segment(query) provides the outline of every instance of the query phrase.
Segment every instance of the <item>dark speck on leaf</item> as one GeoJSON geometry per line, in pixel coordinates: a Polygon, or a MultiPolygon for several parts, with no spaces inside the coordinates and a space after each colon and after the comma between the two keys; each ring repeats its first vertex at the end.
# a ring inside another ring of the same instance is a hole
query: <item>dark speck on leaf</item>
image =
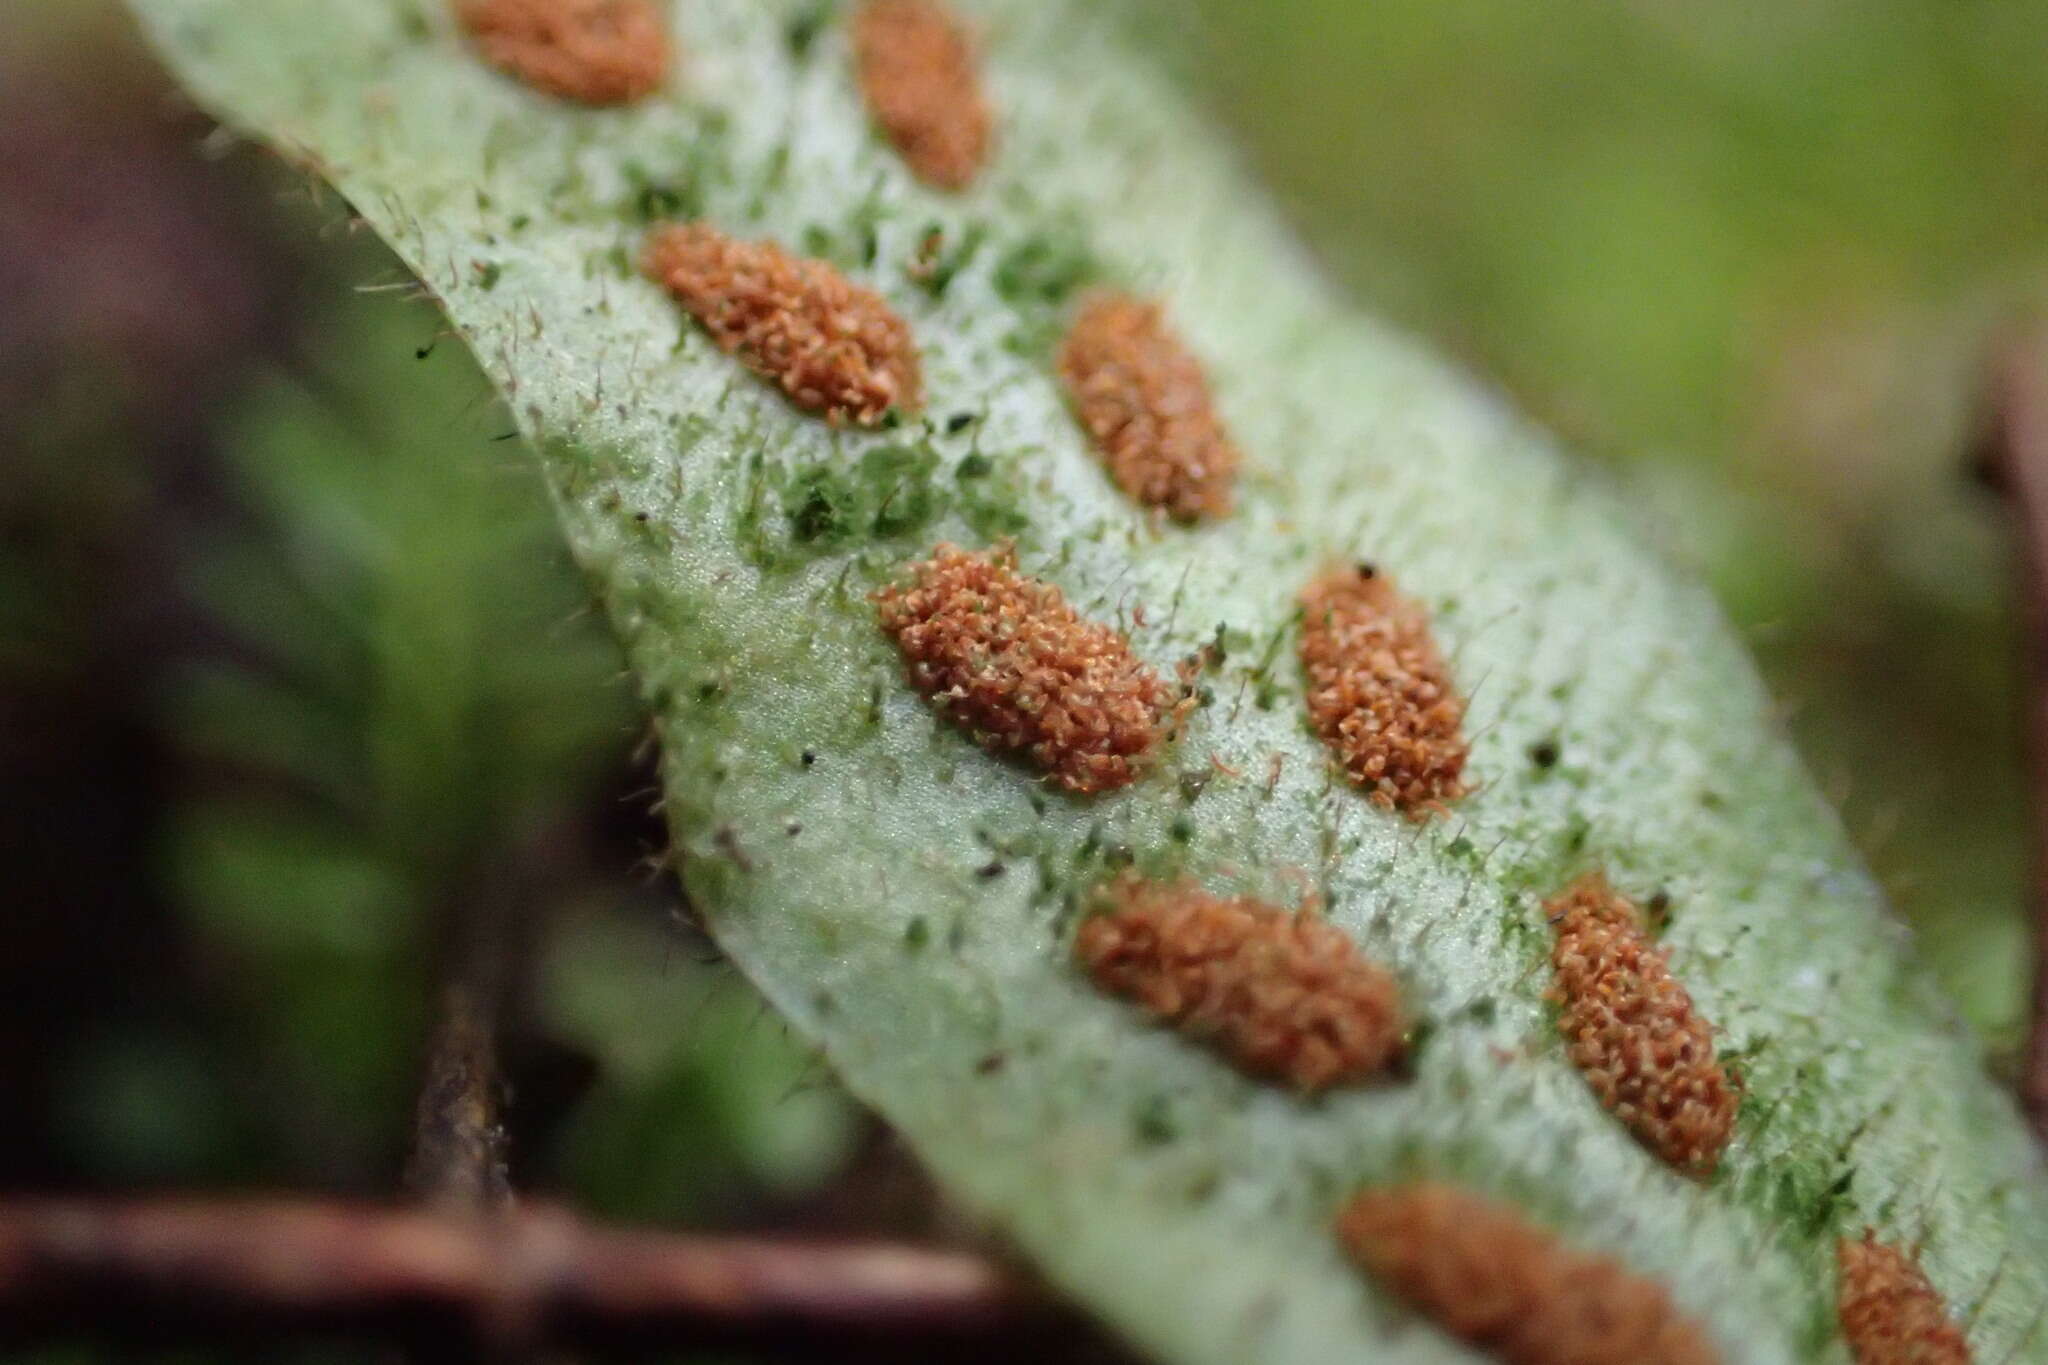
{"type": "Polygon", "coordinates": [[[1532,745],[1528,752],[1529,760],[1539,768],[1547,769],[1556,765],[1560,757],[1560,751],[1556,741],[1545,740],[1532,745]]]}
{"type": "Polygon", "coordinates": [[[1170,1103],[1165,1096],[1153,1096],[1139,1107],[1134,1117],[1134,1128],[1139,1139],[1149,1145],[1162,1145],[1173,1141],[1179,1134],[1170,1103]]]}
{"type": "Polygon", "coordinates": [[[1436,1035],[1438,1027],[1434,1019],[1420,1018],[1411,1025],[1406,1038],[1406,1047],[1399,1062],[1400,1074],[1404,1077],[1412,1077],[1419,1061],[1436,1035]]]}
{"type": "Polygon", "coordinates": [[[832,6],[831,0],[808,0],[789,22],[786,32],[787,45],[792,56],[800,59],[806,57],[817,38],[831,18],[832,6]]]}

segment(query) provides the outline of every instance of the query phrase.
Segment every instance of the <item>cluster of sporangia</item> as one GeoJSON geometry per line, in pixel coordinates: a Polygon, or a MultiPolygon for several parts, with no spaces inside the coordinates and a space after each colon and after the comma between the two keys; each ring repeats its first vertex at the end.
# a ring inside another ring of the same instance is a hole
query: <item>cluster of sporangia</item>
{"type": "MultiPolygon", "coordinates": [[[[1295,910],[1124,873],[1107,885],[1077,934],[1076,955],[1093,980],[1217,1050],[1246,1073],[1311,1093],[1382,1077],[1402,1059],[1408,1032],[1397,980],[1306,904],[1295,910]]],[[[875,597],[881,625],[904,654],[912,685],[989,749],[1021,755],[1071,793],[1098,794],[1137,781],[1195,703],[1138,657],[1122,632],[1079,614],[1056,586],[1022,574],[1009,547],[976,553],[944,543],[875,597]]],[[[1361,1267],[1451,1332],[1519,1365],[1707,1365],[1714,1352],[1656,1282],[1569,1247],[1507,1206],[1450,1186],[1421,1182],[1365,1189],[1339,1211],[1336,1234],[1361,1267]]],[[[1550,992],[1570,1056],[1602,1103],[1657,1157],[1691,1176],[1711,1174],[1732,1133],[1739,1091],[1715,1058],[1712,1034],[1631,903],[1594,874],[1544,905],[1555,934],[1550,992]]],[[[879,294],[825,264],[694,221],[654,231],[642,262],[722,348],[827,421],[871,426],[922,404],[921,368],[910,328],[879,294]]],[[[1370,563],[1331,566],[1300,591],[1307,718],[1349,780],[1377,806],[1425,820],[1465,794],[1464,708],[1424,610],[1370,563]]],[[[1152,302],[1105,292],[1084,300],[1050,363],[1115,485],[1154,514],[1188,524],[1229,515],[1239,455],[1214,405],[1202,367],[1152,302]]],[[[992,152],[991,118],[968,32],[938,0],[863,0],[851,25],[857,77],[874,123],[921,180],[945,190],[967,188],[992,152]]],[[[455,0],[457,14],[485,58],[554,96],[600,105],[637,100],[663,87],[673,61],[667,23],[652,0],[455,0]]],[[[1866,1236],[1838,1244],[1840,1325],[1863,1365],[1942,1365],[1969,1360],[1967,1345],[1912,1255],[1866,1236]]]]}

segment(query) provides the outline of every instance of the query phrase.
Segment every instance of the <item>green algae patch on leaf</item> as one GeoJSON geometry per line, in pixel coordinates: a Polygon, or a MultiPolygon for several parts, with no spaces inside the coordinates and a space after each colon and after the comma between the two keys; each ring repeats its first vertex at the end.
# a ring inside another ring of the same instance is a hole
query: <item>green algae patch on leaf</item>
{"type": "Polygon", "coordinates": [[[942,1180],[1068,1290],[1159,1359],[1211,1365],[1474,1359],[1346,1265],[1329,1227],[1352,1190],[1414,1178],[1451,1181],[1513,1203],[1569,1244],[1657,1280],[1725,1362],[1843,1361],[1831,1263],[1842,1236],[1916,1244],[1982,1360],[2048,1359],[2048,1206],[2033,1150],[1778,733],[1755,675],[1704,593],[1663,571],[1625,530],[1629,517],[1495,396],[1334,297],[1178,90],[1150,64],[1125,5],[1082,0],[962,0],[1004,128],[1002,151],[963,193],[931,191],[870,131],[841,22],[812,26],[809,0],[694,0],[671,13],[689,60],[658,97],[602,111],[541,99],[479,63],[442,7],[401,0],[134,0],[153,39],[203,105],[329,179],[437,295],[528,437],[663,735],[665,802],[687,887],[719,944],[859,1097],[888,1117],[942,1180]],[[1126,867],[1284,906],[1312,894],[1330,923],[1400,980],[1414,1043],[1402,1083],[1302,1096],[1252,1080],[1091,986],[1072,959],[1087,894],[1126,867]],[[1013,534],[1032,572],[1200,700],[1156,765],[1118,791],[1073,794],[933,718],[875,617],[871,595],[942,541],[984,551],[1013,534]],[[1675,911],[1662,940],[1744,1086],[1743,1113],[1711,1179],[1691,1180],[1660,1163],[1607,1114],[1553,1041],[1541,899],[1595,865],[1622,885],[1666,888],[1675,911]],[[867,429],[818,421],[748,372],[631,267],[665,186],[723,234],[821,255],[888,303],[917,337],[925,410],[867,429]],[[1410,823],[1337,778],[1306,716],[1295,591],[1331,561],[1380,564],[1430,610],[1432,636],[1469,690],[1467,794],[1447,819],[1410,823]],[[1067,411],[1051,350],[1077,289],[1101,281],[1158,299],[1205,370],[1244,464],[1230,518],[1160,527],[1115,486],[1067,411]],[[980,244],[928,289],[931,236],[980,244]]]}

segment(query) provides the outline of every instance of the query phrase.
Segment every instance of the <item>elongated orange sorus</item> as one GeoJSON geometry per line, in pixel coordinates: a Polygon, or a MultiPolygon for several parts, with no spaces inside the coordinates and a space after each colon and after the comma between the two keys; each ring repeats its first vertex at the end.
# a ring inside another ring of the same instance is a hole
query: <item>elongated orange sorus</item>
{"type": "Polygon", "coordinates": [[[936,187],[956,190],[966,187],[985,164],[991,142],[991,118],[969,35],[948,6],[935,0],[865,0],[853,20],[853,40],[861,89],[871,116],[917,177],[936,187]]]}
{"type": "Polygon", "coordinates": [[[833,421],[875,425],[893,408],[913,411],[921,400],[921,368],[909,327],[876,292],[850,282],[828,263],[793,255],[775,243],[738,241],[701,222],[664,226],[650,235],[643,253],[643,272],[669,289],[722,349],[737,355],[745,365],[778,384],[794,402],[833,421]]]}
{"type": "Polygon", "coordinates": [[[1425,609],[1400,593],[1386,575],[1368,563],[1332,567],[1312,581],[1300,594],[1303,613],[1299,649],[1307,684],[1306,703],[1311,722],[1348,777],[1378,805],[1418,818],[1442,812],[1466,790],[1462,777],[1469,750],[1462,729],[1465,708],[1435,641],[1425,609]]]}
{"type": "Polygon", "coordinates": [[[485,58],[498,68],[551,95],[592,105],[633,103],[664,85],[672,63],[672,48],[665,22],[653,0],[455,0],[455,15],[485,58]]]}
{"type": "Polygon", "coordinates": [[[1282,1081],[1306,1094],[1380,1076],[1404,1054],[1406,1029],[1397,982],[1387,970],[1363,955],[1346,935],[1306,907],[1290,912],[1249,897],[1218,897],[1190,881],[1154,882],[1127,871],[1100,892],[1098,912],[1082,922],[1076,941],[1076,956],[1101,989],[1133,1000],[1189,1037],[1214,1047],[1249,1075],[1282,1081]]]}
{"type": "Polygon", "coordinates": [[[1601,1256],[1578,1251],[1512,1208],[1452,1185],[1421,1182],[1362,1190],[1341,1210],[1335,1230],[1345,1249],[1378,1283],[1436,1322],[1445,1331],[1513,1365],[1713,1365],[1718,1356],[1699,1327],[1679,1313],[1663,1285],[1601,1256]]]}
{"type": "Polygon", "coordinates": [[[883,589],[875,598],[882,627],[895,640],[907,663],[911,684],[989,749],[1026,755],[1063,787],[1084,795],[1126,785],[1144,771],[1188,703],[1132,650],[1122,632],[1079,615],[1057,587],[1019,573],[1013,551],[972,552],[941,543],[930,558],[909,566],[906,580],[883,589]]]}
{"type": "Polygon", "coordinates": [[[1201,363],[1169,328],[1158,305],[1123,294],[1103,292],[1086,299],[1059,348],[1056,364],[1074,409],[1118,487],[1138,502],[1187,522],[1226,516],[1233,506],[1233,486],[1241,458],[1216,411],[1201,363]]]}
{"type": "Polygon", "coordinates": [[[1972,1356],[1963,1333],[1948,1313],[1946,1303],[1911,1253],[1876,1240],[1875,1231],[1867,1229],[1861,1239],[1842,1239],[1837,1246],[1838,1276],[1838,1317],[1844,1334],[1859,1365],[1967,1365],[1972,1356]]]}
{"type": "Polygon", "coordinates": [[[1581,879],[1543,906],[1555,934],[1552,956],[1553,981],[1547,995],[1560,1009],[1559,1024],[1571,1057],[1602,1103],[1652,1152],[1674,1167],[1693,1174],[1711,1173],[1731,1136],[1740,1098],[1739,1090],[1716,1059],[1712,1028],[1668,969],[1667,953],[1650,938],[1634,905],[1596,874],[1581,879]]]}

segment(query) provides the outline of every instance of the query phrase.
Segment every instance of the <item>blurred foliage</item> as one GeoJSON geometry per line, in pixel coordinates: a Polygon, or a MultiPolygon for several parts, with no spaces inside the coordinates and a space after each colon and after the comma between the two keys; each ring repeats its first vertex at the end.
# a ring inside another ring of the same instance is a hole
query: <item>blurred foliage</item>
{"type": "Polygon", "coordinates": [[[564,1169],[536,1172],[605,1212],[641,1217],[713,1210],[742,1190],[779,1190],[822,1177],[850,1139],[849,1111],[835,1091],[814,1085],[801,1103],[782,1103],[808,1062],[729,971],[696,963],[658,917],[670,889],[640,890],[625,859],[608,866],[574,828],[626,770],[636,723],[614,645],[587,607],[534,471],[519,447],[490,439],[507,421],[461,347],[433,344],[436,313],[382,296],[358,302],[314,329],[315,355],[302,367],[257,376],[222,422],[221,445],[251,522],[199,548],[188,569],[193,594],[230,643],[181,669],[170,702],[174,733],[214,776],[179,807],[166,841],[170,875],[240,1020],[329,1171],[389,1172],[416,1078],[435,928],[455,897],[540,898],[545,929],[575,915],[559,942],[546,941],[536,1012],[594,1061],[594,1088],[569,1118],[564,1169]]]}
{"type": "Polygon", "coordinates": [[[385,301],[317,327],[314,357],[301,371],[257,375],[221,421],[221,448],[250,523],[195,547],[184,570],[191,594],[228,646],[185,661],[171,683],[168,720],[183,749],[212,777],[177,807],[166,836],[167,872],[220,979],[220,993],[335,1160],[366,1175],[403,1129],[424,1021],[425,979],[437,912],[465,894],[523,832],[558,817],[618,761],[629,718],[612,648],[594,625],[563,629],[580,604],[537,486],[510,448],[489,460],[477,428],[490,403],[456,347],[413,360],[435,317],[385,301]]]}
{"type": "MultiPolygon", "coordinates": [[[[86,907],[124,863],[124,839],[151,850],[136,913],[172,917],[155,936],[107,919],[134,958],[81,956],[52,974],[159,969],[120,991],[176,998],[139,1015],[87,995],[51,1069],[64,1078],[47,1123],[83,1178],[107,1181],[288,1181],[386,1190],[397,1172],[424,1023],[436,917],[475,887],[527,886],[555,935],[532,983],[531,1025],[589,1062],[527,1175],[619,1217],[709,1217],[825,1180],[851,1143],[851,1111],[744,989],[663,921],[673,891],[632,876],[633,835],[591,830],[626,789],[637,719],[522,456],[458,344],[433,345],[433,313],[383,296],[331,301],[386,262],[329,245],[282,342],[241,314],[198,335],[183,329],[230,292],[205,271],[310,235],[306,214],[282,209],[177,237],[178,206],[124,168],[113,174],[127,205],[20,219],[30,165],[120,165],[70,143],[0,156],[0,222],[47,234],[0,261],[0,691],[21,737],[48,729],[90,780],[108,755],[165,765],[117,797],[149,810],[131,821],[81,806],[103,846],[53,850],[86,907]],[[54,704],[87,687],[135,693],[141,718],[54,704]],[[144,226],[158,255],[122,252],[144,226]]],[[[2048,96],[2039,79],[2039,6],[2010,0],[1795,6],[1316,0],[1200,1],[1209,25],[1199,79],[1321,250],[1373,305],[1459,350],[1637,488],[1673,551],[1700,564],[1758,647],[1801,741],[1967,1012],[2001,1044],[2017,1027],[2024,853],[2004,540],[1994,504],[1960,478],[1985,336],[2048,280],[2048,96]]],[[[83,70],[97,115],[145,130],[151,164],[200,184],[105,4],[31,0],[0,15],[0,93],[65,95],[83,70]]]]}
{"type": "MultiPolygon", "coordinates": [[[[519,1180],[620,1218],[744,1219],[823,1182],[853,1150],[856,1112],[732,972],[702,955],[657,867],[662,842],[630,687],[556,531],[542,484],[487,383],[389,255],[340,233],[341,205],[308,201],[302,178],[250,155],[227,177],[194,154],[198,127],[166,120],[161,78],[108,6],[35,4],[0,20],[3,177],[0,331],[0,669],[0,759],[29,856],[24,1026],[37,1029],[32,1097],[61,1179],[111,1185],[268,1184],[388,1194],[402,1165],[445,922],[479,902],[539,945],[515,986],[506,1056],[519,1180]],[[80,154],[147,216],[110,213],[115,187],[37,168],[80,154]],[[78,801],[30,783],[106,751],[119,760],[77,773],[78,801]],[[116,824],[91,794],[111,785],[138,813],[116,824]],[[114,865],[103,887],[77,873],[81,858],[114,865]],[[278,262],[279,243],[313,242],[305,259],[278,262]]],[[[27,1171],[52,1166],[20,1149],[0,1156],[27,1171]]]]}
{"type": "Polygon", "coordinates": [[[1414,1],[1291,0],[1283,6],[1208,5],[1215,57],[1207,68],[1241,131],[1346,271],[1378,299],[1477,352],[1571,431],[1614,451],[1678,453],[1717,464],[1762,463],[1802,440],[1831,444],[1854,432],[1874,439],[1850,471],[1789,470],[1807,484],[1879,474],[1889,458],[1947,439],[1946,422],[1970,381],[1964,322],[2023,278],[2038,278],[2048,218],[2038,188],[2048,168],[2048,102],[2038,78],[2039,7],[2028,3],[1751,6],[1635,3],[1540,6],[1485,0],[1446,7],[1414,1]],[[1834,384],[1871,385],[1860,399],[1832,392],[1834,384]]]}
{"type": "Polygon", "coordinates": [[[571,1188],[594,1212],[622,1217],[676,1219],[726,1211],[742,1191],[786,1199],[816,1187],[849,1155],[854,1134],[849,1107],[818,1061],[797,1053],[760,996],[733,971],[687,954],[650,919],[591,913],[566,926],[550,958],[546,1009],[555,1032],[605,1060],[605,1079],[566,1142],[562,1165],[571,1188]]]}

